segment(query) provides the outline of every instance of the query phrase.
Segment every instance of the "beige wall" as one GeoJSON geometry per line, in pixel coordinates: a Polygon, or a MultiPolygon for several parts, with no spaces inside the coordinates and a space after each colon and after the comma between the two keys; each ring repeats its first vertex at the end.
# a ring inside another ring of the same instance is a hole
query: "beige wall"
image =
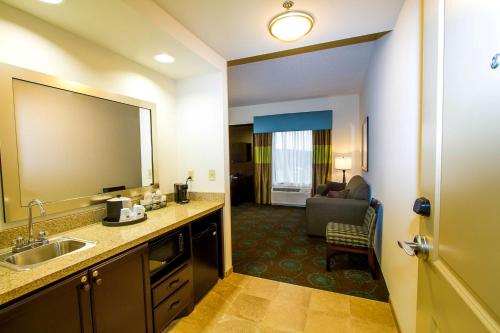
{"type": "MultiPolygon", "coordinates": [[[[336,96],[320,98],[315,98],[264,104],[235,107],[229,108],[229,120],[231,125],[253,123],[253,116],[256,116],[313,111],[333,110],[332,139],[333,156],[351,156],[353,160],[353,169],[346,172],[347,179],[353,176],[361,173],[360,150],[361,130],[359,120],[359,95],[347,95],[345,96],[336,96]]],[[[333,169],[333,179],[337,181],[342,181],[342,171],[333,169]]]]}
{"type": "Polygon", "coordinates": [[[214,73],[176,81],[177,138],[178,154],[177,182],[185,182],[189,170],[195,171],[192,184],[192,191],[223,192],[225,180],[224,171],[224,145],[223,110],[222,88],[223,90],[222,73],[214,73]],[[215,180],[211,181],[208,177],[209,170],[215,170],[215,180]]]}
{"type": "Polygon", "coordinates": [[[396,317],[403,333],[415,332],[416,318],[417,267],[418,263],[415,258],[407,256],[396,244],[397,240],[411,241],[418,232],[418,220],[411,208],[419,193],[418,182],[419,168],[420,65],[420,1],[406,0],[394,29],[391,33],[377,41],[361,96],[360,122],[369,115],[370,125],[370,141],[369,172],[363,174],[372,187],[372,195],[383,203],[383,230],[381,242],[381,266],[395,311],[396,317]]]}
{"type": "Polygon", "coordinates": [[[177,165],[176,182],[185,182],[189,171],[193,171],[194,175],[191,190],[197,192],[225,192],[226,206],[224,210],[225,267],[228,271],[232,266],[230,198],[229,191],[228,135],[227,79],[225,71],[180,80],[176,81],[176,112],[177,120],[176,124],[177,138],[177,165]],[[209,180],[208,176],[209,170],[215,170],[215,180],[209,180]]]}

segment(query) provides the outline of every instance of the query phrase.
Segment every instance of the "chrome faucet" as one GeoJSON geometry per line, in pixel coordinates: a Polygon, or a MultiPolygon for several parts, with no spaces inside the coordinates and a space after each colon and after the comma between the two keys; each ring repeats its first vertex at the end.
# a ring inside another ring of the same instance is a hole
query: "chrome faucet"
{"type": "Polygon", "coordinates": [[[45,216],[45,211],[42,201],[38,199],[34,199],[28,203],[28,238],[27,242],[20,236],[12,242],[13,246],[12,252],[16,253],[20,252],[43,245],[47,244],[49,242],[45,237],[49,234],[45,231],[40,231],[38,236],[39,237],[35,239],[33,235],[33,214],[32,212],[33,206],[38,206],[40,211],[40,216],[45,216]]]}

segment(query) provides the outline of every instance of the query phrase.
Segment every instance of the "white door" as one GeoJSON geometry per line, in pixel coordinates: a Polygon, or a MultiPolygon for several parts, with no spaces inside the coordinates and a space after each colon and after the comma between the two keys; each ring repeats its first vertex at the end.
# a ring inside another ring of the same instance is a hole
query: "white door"
{"type": "Polygon", "coordinates": [[[417,332],[441,332],[445,333],[462,332],[500,332],[500,108],[500,66],[496,67],[492,57],[500,51],[500,0],[423,0],[423,59],[421,165],[421,194],[431,201],[431,217],[421,217],[420,233],[428,239],[430,245],[429,258],[419,260],[417,312],[417,332]]]}

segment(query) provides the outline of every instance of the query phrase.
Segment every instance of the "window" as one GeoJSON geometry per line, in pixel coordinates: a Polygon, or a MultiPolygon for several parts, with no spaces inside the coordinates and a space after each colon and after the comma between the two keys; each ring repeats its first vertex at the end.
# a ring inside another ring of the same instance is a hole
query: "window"
{"type": "Polygon", "coordinates": [[[273,186],[311,187],[312,183],[312,131],[294,131],[292,132],[277,132],[273,133],[272,159],[272,168],[273,186]]]}

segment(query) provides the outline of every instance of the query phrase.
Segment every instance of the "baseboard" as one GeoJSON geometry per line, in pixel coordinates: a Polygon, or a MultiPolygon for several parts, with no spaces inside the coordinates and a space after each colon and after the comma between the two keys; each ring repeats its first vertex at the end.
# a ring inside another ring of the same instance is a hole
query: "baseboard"
{"type": "Polygon", "coordinates": [[[398,333],[401,333],[401,330],[397,319],[396,314],[394,310],[393,304],[391,299],[389,295],[389,300],[388,302],[390,306],[391,311],[393,316],[396,327],[398,333]]]}
{"type": "Polygon", "coordinates": [[[233,266],[232,266],[227,270],[226,271],[224,275],[225,278],[229,276],[229,275],[233,273],[233,266]]]}

